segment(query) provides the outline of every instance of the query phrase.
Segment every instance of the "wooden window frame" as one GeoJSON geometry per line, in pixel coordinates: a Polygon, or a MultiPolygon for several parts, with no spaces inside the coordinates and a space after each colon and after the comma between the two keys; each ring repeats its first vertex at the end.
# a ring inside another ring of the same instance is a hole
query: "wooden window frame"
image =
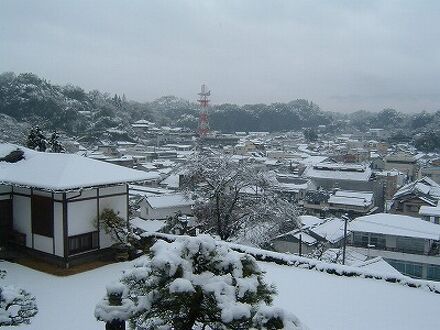
{"type": "Polygon", "coordinates": [[[71,255],[79,254],[85,252],[99,249],[99,231],[95,231],[72,236],[69,236],[67,240],[68,248],[68,254],[71,255]]]}
{"type": "Polygon", "coordinates": [[[36,195],[32,195],[31,200],[32,198],[31,205],[32,233],[43,236],[54,238],[54,212],[53,199],[50,197],[36,195]]]}

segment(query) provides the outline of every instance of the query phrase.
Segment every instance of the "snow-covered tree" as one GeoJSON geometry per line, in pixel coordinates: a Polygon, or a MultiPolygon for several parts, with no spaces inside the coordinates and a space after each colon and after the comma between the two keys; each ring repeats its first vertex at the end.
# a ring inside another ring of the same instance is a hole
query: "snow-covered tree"
{"type": "Polygon", "coordinates": [[[48,144],[47,140],[42,131],[37,125],[35,128],[32,128],[29,134],[27,139],[26,146],[31,149],[40,151],[45,152],[48,145],[48,144]]]}
{"type": "Polygon", "coordinates": [[[63,153],[66,151],[64,147],[59,141],[59,136],[57,132],[55,131],[54,131],[51,136],[49,140],[49,147],[47,150],[47,151],[55,153],[63,153]]]}
{"type": "Polygon", "coordinates": [[[47,139],[43,131],[37,126],[35,128],[31,128],[30,132],[27,139],[26,146],[31,149],[44,152],[63,153],[66,151],[63,145],[59,141],[59,134],[55,131],[52,133],[49,139],[47,139]]]}
{"type": "Polygon", "coordinates": [[[234,162],[231,158],[226,156],[197,154],[190,160],[183,170],[183,189],[196,200],[194,211],[196,216],[200,223],[201,230],[207,233],[216,234],[223,240],[239,239],[249,241],[258,245],[262,245],[275,236],[284,232],[298,227],[297,213],[295,206],[274,193],[272,189],[276,183],[276,179],[269,175],[266,171],[251,164],[234,162]]]}
{"type": "Polygon", "coordinates": [[[133,234],[128,222],[123,218],[118,215],[113,209],[106,208],[102,210],[99,216],[99,219],[96,219],[95,226],[104,229],[105,233],[110,235],[114,241],[125,245],[129,245],[133,234]]]}
{"type": "MultiPolygon", "coordinates": [[[[11,285],[5,285],[7,286],[0,285],[0,327],[5,326],[15,326],[23,324],[29,324],[32,318],[37,314],[38,310],[35,299],[31,294],[24,290],[11,285]]],[[[0,279],[4,278],[7,272],[0,270],[0,279]]]]}
{"type": "Polygon", "coordinates": [[[119,308],[109,303],[109,298],[105,298],[96,306],[95,318],[111,323],[120,320],[129,320],[129,324],[132,329],[178,329],[182,330],[203,329],[305,329],[300,321],[293,315],[271,305],[275,289],[264,282],[263,274],[253,256],[230,250],[225,244],[205,235],[192,238],[184,236],[171,243],[159,241],[152,246],[149,256],[137,260],[132,269],[125,271],[120,282],[125,288],[114,286],[122,298],[119,308]]]}

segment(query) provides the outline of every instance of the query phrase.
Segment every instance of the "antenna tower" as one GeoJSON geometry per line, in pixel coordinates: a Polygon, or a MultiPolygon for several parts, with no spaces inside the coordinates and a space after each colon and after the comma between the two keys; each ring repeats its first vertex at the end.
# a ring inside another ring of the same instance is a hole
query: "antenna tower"
{"type": "Polygon", "coordinates": [[[198,133],[199,137],[206,137],[209,131],[208,113],[207,113],[209,102],[210,91],[204,83],[201,87],[201,91],[197,94],[199,95],[198,101],[201,107],[199,116],[198,133]]]}

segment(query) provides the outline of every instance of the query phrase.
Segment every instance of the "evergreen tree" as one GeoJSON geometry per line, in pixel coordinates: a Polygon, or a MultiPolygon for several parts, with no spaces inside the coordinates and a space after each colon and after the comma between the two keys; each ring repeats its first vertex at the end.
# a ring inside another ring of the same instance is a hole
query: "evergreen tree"
{"type": "MultiPolygon", "coordinates": [[[[0,327],[5,326],[15,326],[23,324],[29,324],[32,318],[37,314],[38,310],[35,299],[31,294],[20,288],[10,285],[4,286],[0,285],[0,327]]],[[[7,272],[0,270],[0,279],[3,279],[7,272]]]]}
{"type": "Polygon", "coordinates": [[[128,319],[132,329],[178,329],[182,330],[203,329],[305,329],[296,317],[278,308],[271,306],[275,289],[263,281],[263,273],[252,256],[233,251],[223,244],[206,235],[193,238],[180,238],[173,242],[158,241],[153,245],[149,256],[138,260],[132,269],[125,272],[121,280],[126,288],[124,298],[131,300],[132,304],[126,302],[118,310],[105,299],[96,306],[95,315],[98,319],[110,322],[116,319],[128,319]],[[127,311],[127,306],[134,306],[131,310],[127,311]]]}
{"type": "Polygon", "coordinates": [[[50,145],[49,151],[55,153],[63,153],[66,151],[64,147],[59,141],[58,139],[59,137],[58,133],[55,131],[54,131],[51,136],[50,140],[49,141],[49,147],[50,145]]]}
{"type": "Polygon", "coordinates": [[[42,130],[37,126],[34,128],[32,128],[29,134],[27,139],[26,146],[30,149],[31,149],[44,152],[46,151],[48,145],[47,140],[42,130]]]}

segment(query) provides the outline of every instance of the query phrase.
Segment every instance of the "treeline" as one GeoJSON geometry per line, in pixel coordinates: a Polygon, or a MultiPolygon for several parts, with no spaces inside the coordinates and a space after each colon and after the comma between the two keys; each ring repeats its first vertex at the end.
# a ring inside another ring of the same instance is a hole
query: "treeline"
{"type": "MultiPolygon", "coordinates": [[[[9,72],[0,74],[0,113],[8,115],[21,122],[26,122],[50,130],[60,130],[72,135],[89,135],[100,136],[110,128],[126,134],[122,138],[128,139],[134,135],[129,124],[140,119],[145,119],[162,125],[187,127],[194,130],[198,125],[198,104],[172,96],[165,96],[151,102],[137,102],[127,100],[124,95],[112,95],[95,90],[85,91],[81,87],[70,85],[56,85],[31,73],[16,74],[9,72]]],[[[213,106],[209,111],[210,129],[226,132],[247,131],[278,131],[301,130],[308,128],[316,128],[320,125],[327,125],[324,132],[365,131],[371,128],[382,128],[389,131],[391,142],[412,142],[422,150],[428,151],[440,149],[440,135],[437,131],[440,123],[440,111],[433,113],[424,112],[412,114],[404,114],[394,109],[386,109],[377,113],[362,111],[346,114],[335,113],[323,111],[313,102],[301,99],[285,103],[239,105],[233,104],[222,104],[213,106]]]]}
{"type": "MultiPolygon", "coordinates": [[[[7,72],[0,75],[0,112],[8,115],[18,120],[39,124],[49,129],[56,129],[77,134],[92,130],[101,131],[110,128],[127,128],[128,124],[139,119],[146,119],[161,125],[181,126],[196,129],[198,121],[198,107],[196,103],[177,98],[173,96],[164,96],[152,102],[139,102],[129,101],[122,95],[112,95],[95,90],[87,92],[78,86],[68,85],[63,86],[55,85],[31,73],[17,74],[7,72]]],[[[240,106],[233,104],[224,104],[212,107],[209,114],[210,125],[212,129],[228,132],[243,131],[281,131],[313,127],[331,122],[331,116],[327,113],[321,111],[317,105],[306,100],[297,100],[288,103],[258,104],[240,106]]]]}

